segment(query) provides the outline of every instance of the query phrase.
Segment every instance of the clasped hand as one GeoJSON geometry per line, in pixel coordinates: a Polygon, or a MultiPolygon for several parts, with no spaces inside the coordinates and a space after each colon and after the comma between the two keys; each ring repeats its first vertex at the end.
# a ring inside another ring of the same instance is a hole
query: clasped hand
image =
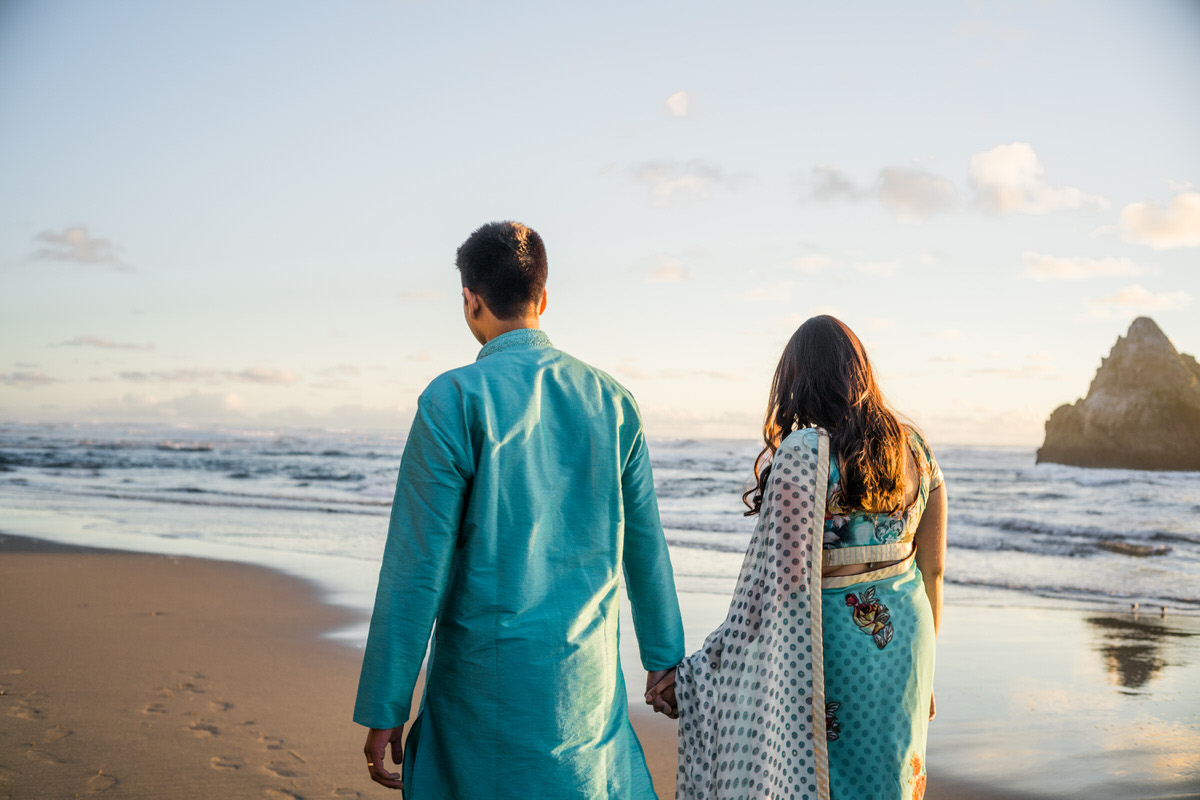
{"type": "Polygon", "coordinates": [[[647,678],[647,690],[645,696],[645,703],[652,706],[655,712],[664,714],[673,719],[678,719],[679,715],[675,690],[676,668],[671,668],[667,670],[649,672],[647,678]]]}

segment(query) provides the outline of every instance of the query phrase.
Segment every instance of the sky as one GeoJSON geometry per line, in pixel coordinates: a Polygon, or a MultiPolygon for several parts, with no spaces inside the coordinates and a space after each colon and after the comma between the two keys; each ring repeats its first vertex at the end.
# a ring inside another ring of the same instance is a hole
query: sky
{"type": "Polygon", "coordinates": [[[1030,0],[1023,2],[504,3],[464,2],[178,2],[8,0],[0,5],[0,421],[404,431],[423,387],[439,373],[472,362],[479,348],[463,323],[454,251],[476,226],[492,220],[518,219],[542,233],[550,257],[549,306],[541,323],[555,345],[612,374],[636,395],[649,437],[758,437],[773,369],[791,332],[811,314],[834,313],[864,339],[888,400],[938,444],[1039,445],[1051,410],[1083,396],[1102,359],[1138,315],[1150,315],[1183,353],[1200,352],[1200,4],[1192,0],[1030,0]]]}

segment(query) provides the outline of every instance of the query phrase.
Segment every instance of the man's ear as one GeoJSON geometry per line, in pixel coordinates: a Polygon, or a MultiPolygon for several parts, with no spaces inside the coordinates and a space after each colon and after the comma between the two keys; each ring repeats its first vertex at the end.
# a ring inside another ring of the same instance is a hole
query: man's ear
{"type": "Polygon", "coordinates": [[[544,314],[547,307],[548,295],[547,289],[543,288],[540,300],[537,309],[538,316],[544,314]]]}
{"type": "Polygon", "coordinates": [[[462,293],[464,300],[464,313],[471,319],[477,319],[481,313],[483,305],[482,300],[479,294],[472,292],[468,287],[462,287],[462,293]]]}

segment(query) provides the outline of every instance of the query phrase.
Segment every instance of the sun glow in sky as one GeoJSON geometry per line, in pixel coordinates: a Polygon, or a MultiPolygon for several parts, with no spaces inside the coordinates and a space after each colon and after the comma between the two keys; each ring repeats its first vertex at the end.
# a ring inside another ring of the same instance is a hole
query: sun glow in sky
{"type": "Polygon", "coordinates": [[[205,425],[405,429],[420,391],[436,374],[473,360],[478,347],[462,322],[453,250],[479,223],[516,218],[542,233],[550,255],[550,305],[542,324],[556,345],[615,375],[640,399],[650,436],[756,436],[775,362],[791,331],[812,313],[836,313],[864,338],[894,406],[925,427],[933,442],[1037,444],[1050,411],[1083,395],[1101,359],[1137,314],[1151,315],[1183,352],[1200,352],[1200,7],[1190,0],[1029,0],[1022,2],[695,3],[233,2],[174,3],[11,0],[0,6],[0,421],[152,421],[205,425]]]}

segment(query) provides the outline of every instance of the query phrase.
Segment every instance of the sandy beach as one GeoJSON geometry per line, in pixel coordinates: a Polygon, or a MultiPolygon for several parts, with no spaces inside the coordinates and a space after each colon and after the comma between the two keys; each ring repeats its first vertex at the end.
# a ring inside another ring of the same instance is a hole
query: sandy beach
{"type": "MultiPolygon", "coordinates": [[[[359,753],[364,732],[350,720],[360,654],[321,635],[362,620],[325,604],[305,582],[257,567],[207,560],[78,548],[5,535],[0,540],[0,603],[6,618],[0,633],[0,798],[68,798],[91,795],[146,798],[303,798],[396,796],[369,781],[359,753]]],[[[1197,620],[1093,613],[1080,610],[988,606],[967,598],[948,607],[938,665],[939,716],[930,734],[929,798],[1200,797],[1200,740],[1197,620]]],[[[632,714],[662,798],[674,796],[675,724],[634,706],[632,714]]],[[[682,598],[690,627],[703,627],[720,609],[720,601],[682,598]]]]}

